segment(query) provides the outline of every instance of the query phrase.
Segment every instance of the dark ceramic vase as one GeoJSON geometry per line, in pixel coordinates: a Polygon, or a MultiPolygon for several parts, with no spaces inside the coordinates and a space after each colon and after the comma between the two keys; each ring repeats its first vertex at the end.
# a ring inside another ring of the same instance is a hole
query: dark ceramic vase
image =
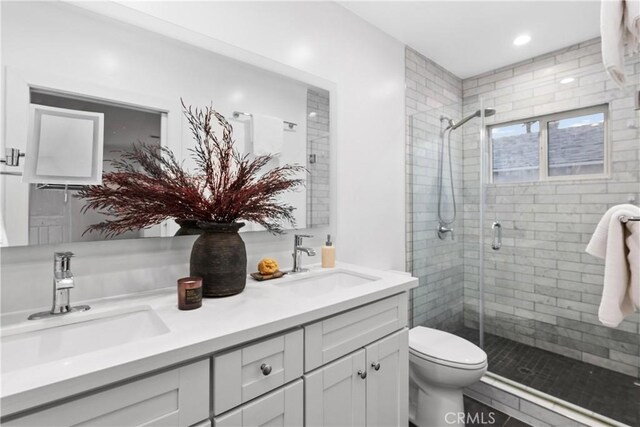
{"type": "Polygon", "coordinates": [[[202,232],[193,244],[190,261],[190,276],[198,276],[203,278],[203,297],[221,297],[234,295],[243,291],[246,283],[247,259],[245,245],[238,232],[245,223],[226,223],[198,222],[197,225],[202,232]]]}
{"type": "Polygon", "coordinates": [[[197,235],[202,235],[202,230],[198,226],[196,220],[176,219],[175,221],[181,228],[176,232],[174,236],[197,235]]]}

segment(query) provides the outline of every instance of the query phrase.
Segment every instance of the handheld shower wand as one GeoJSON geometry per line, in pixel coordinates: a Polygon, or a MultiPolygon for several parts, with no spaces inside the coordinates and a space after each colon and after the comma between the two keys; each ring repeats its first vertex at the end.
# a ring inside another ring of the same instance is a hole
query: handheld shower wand
{"type": "MultiPolygon", "coordinates": [[[[439,222],[437,231],[439,239],[444,240],[447,233],[450,233],[452,241],[455,235],[451,226],[455,221],[457,214],[452,166],[451,145],[451,133],[455,130],[474,118],[482,116],[482,110],[479,110],[455,123],[454,119],[444,116],[439,117],[441,122],[446,122],[447,126],[441,133],[441,143],[439,152],[438,175],[438,218],[439,222]],[[452,202],[453,214],[452,219],[445,219],[442,210],[443,180],[445,141],[445,135],[447,140],[448,161],[450,186],[452,202]]],[[[484,117],[492,116],[496,113],[496,109],[488,108],[484,110],[484,117]]]]}

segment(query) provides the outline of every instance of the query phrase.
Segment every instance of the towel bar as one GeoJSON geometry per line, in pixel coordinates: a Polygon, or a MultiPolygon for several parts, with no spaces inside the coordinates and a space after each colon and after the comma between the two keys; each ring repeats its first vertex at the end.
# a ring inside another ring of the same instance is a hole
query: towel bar
{"type": "MultiPolygon", "coordinates": [[[[242,115],[243,116],[247,116],[251,117],[253,115],[250,113],[236,111],[233,112],[233,117],[237,119],[238,118],[242,115]]],[[[296,125],[297,127],[297,123],[292,122],[284,120],[283,119],[283,123],[288,126],[288,130],[293,130],[296,125]]]]}
{"type": "Polygon", "coordinates": [[[626,223],[630,221],[640,221],[640,217],[631,217],[623,215],[621,216],[619,216],[619,221],[623,223],[626,223]]]}

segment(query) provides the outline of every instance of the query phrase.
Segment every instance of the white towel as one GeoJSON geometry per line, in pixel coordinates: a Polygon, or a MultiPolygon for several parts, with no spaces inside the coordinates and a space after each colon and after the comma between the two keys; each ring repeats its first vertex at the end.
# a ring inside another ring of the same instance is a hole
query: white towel
{"type": "Polygon", "coordinates": [[[242,155],[250,153],[250,149],[249,142],[247,136],[247,120],[228,119],[229,123],[232,125],[233,131],[232,137],[234,141],[234,146],[237,151],[242,155]]]}
{"type": "Polygon", "coordinates": [[[640,0],[626,0],[625,22],[628,36],[628,42],[633,52],[637,52],[640,47],[640,0]]]}
{"type": "Polygon", "coordinates": [[[640,308],[640,222],[630,221],[625,224],[619,220],[620,215],[631,216],[640,216],[640,207],[627,204],[612,207],[604,215],[598,224],[594,233],[585,251],[594,256],[605,259],[604,281],[602,297],[598,315],[600,320],[605,326],[616,327],[623,321],[624,317],[640,308]]]}
{"type": "Polygon", "coordinates": [[[253,114],[252,119],[252,130],[253,152],[256,156],[263,155],[277,155],[281,153],[284,139],[284,134],[283,119],[270,116],[253,114]]]}
{"type": "Polygon", "coordinates": [[[625,16],[625,0],[601,0],[601,16],[600,27],[602,50],[602,57],[604,68],[614,82],[621,88],[625,85],[626,79],[624,69],[624,62],[625,44],[627,31],[624,20],[625,16]]]}

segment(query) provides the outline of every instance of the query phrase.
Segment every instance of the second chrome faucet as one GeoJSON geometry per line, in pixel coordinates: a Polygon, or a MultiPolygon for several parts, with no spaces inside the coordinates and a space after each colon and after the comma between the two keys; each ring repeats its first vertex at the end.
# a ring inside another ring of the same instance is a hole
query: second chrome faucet
{"type": "Polygon", "coordinates": [[[301,256],[303,252],[310,256],[315,256],[316,252],[313,248],[301,246],[303,238],[310,238],[314,236],[310,235],[297,235],[297,233],[294,237],[294,249],[292,254],[293,260],[293,267],[290,273],[295,273],[307,271],[309,270],[302,268],[301,263],[301,256]]]}

